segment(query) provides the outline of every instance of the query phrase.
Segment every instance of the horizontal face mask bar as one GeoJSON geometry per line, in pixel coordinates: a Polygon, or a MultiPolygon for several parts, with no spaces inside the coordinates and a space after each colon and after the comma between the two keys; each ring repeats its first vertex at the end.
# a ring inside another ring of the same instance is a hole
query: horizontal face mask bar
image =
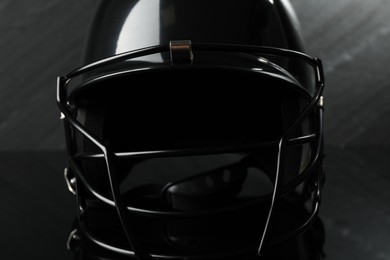
{"type": "MultiPolygon", "coordinates": [[[[316,82],[323,82],[323,75],[320,60],[316,58],[313,58],[306,54],[301,52],[280,48],[259,46],[227,44],[213,44],[191,43],[191,47],[193,51],[207,51],[212,52],[214,51],[232,53],[242,53],[251,54],[256,56],[267,55],[274,55],[284,57],[296,58],[301,60],[316,69],[316,82]]],[[[144,56],[165,52],[170,52],[170,44],[165,45],[160,45],[148,47],[123,53],[104,59],[98,61],[76,69],[67,74],[64,78],[69,79],[73,78],[90,71],[106,66],[118,63],[124,61],[144,56]]]]}
{"type": "MultiPolygon", "coordinates": [[[[269,142],[262,142],[246,144],[230,145],[223,145],[204,147],[200,148],[178,149],[154,150],[145,151],[127,152],[114,152],[115,156],[119,158],[145,158],[170,157],[191,155],[212,154],[235,152],[247,152],[253,150],[257,150],[263,148],[271,147],[275,147],[278,145],[278,141],[271,141],[269,142]]],[[[297,145],[312,142],[317,138],[316,134],[312,134],[294,138],[287,141],[287,146],[297,145]]],[[[103,158],[105,154],[99,153],[79,153],[75,154],[75,158],[80,159],[92,159],[103,158]]]]}

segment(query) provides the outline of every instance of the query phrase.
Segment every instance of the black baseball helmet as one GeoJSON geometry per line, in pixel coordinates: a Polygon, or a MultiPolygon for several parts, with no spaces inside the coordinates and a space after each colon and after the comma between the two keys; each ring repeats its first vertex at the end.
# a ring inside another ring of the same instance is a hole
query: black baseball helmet
{"type": "Polygon", "coordinates": [[[324,78],[320,60],[305,54],[302,38],[296,16],[287,0],[215,0],[211,1],[175,0],[150,1],[146,0],[101,1],[86,47],[84,65],[58,78],[57,101],[64,122],[69,166],[65,170],[65,176],[69,189],[76,194],[78,207],[77,234],[101,248],[130,258],[147,259],[190,259],[264,256],[301,235],[317,221],[324,175],[323,170],[323,100],[324,78]]]}

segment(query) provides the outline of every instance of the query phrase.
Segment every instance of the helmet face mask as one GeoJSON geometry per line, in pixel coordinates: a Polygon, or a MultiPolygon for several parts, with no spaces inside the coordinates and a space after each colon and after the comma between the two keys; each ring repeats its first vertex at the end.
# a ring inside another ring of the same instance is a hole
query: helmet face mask
{"type": "Polygon", "coordinates": [[[225,257],[264,254],[300,235],[317,221],[323,177],[322,166],[323,140],[322,119],[322,93],[324,85],[321,61],[301,52],[277,47],[268,47],[243,44],[195,42],[187,39],[175,39],[168,42],[122,53],[87,65],[58,78],[57,100],[64,122],[69,165],[66,175],[69,186],[76,192],[79,211],[77,220],[81,234],[96,245],[117,253],[141,258],[225,257]]]}

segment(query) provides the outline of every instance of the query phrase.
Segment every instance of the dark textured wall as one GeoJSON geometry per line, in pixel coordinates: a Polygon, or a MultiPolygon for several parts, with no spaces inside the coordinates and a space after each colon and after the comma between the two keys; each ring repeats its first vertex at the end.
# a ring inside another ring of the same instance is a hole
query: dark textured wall
{"type": "Polygon", "coordinates": [[[63,129],[59,119],[60,115],[55,102],[56,88],[56,77],[80,65],[83,45],[89,25],[99,1],[91,0],[78,1],[74,0],[65,1],[53,0],[19,1],[6,0],[0,2],[0,138],[0,149],[5,150],[35,149],[39,150],[46,149],[64,149],[63,129]]]}
{"type": "MultiPolygon", "coordinates": [[[[64,149],[63,131],[55,101],[56,77],[80,65],[83,46],[88,30],[99,0],[68,1],[50,0],[20,1],[3,0],[0,5],[0,150],[27,150],[64,149]]],[[[308,54],[319,57],[323,60],[326,79],[325,101],[326,105],[325,127],[327,144],[332,146],[379,145],[390,145],[390,139],[390,59],[390,5],[388,1],[340,0],[315,1],[311,0],[291,0],[292,4],[296,11],[302,27],[308,54]]]]}
{"type": "Polygon", "coordinates": [[[326,79],[326,142],[331,145],[343,146],[376,145],[390,145],[390,68],[389,64],[390,60],[390,1],[338,0],[316,1],[306,0],[291,0],[300,19],[309,54],[322,57],[326,79]]]}

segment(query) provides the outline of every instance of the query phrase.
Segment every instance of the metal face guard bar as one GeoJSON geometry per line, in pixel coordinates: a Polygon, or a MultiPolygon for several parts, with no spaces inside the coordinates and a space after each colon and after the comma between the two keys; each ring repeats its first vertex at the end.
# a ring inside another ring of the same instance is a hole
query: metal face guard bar
{"type": "MultiPolygon", "coordinates": [[[[311,164],[301,177],[306,176],[315,167],[320,155],[321,150],[323,130],[322,121],[323,101],[322,94],[324,87],[323,72],[320,60],[299,52],[277,48],[251,46],[216,44],[192,44],[192,50],[210,51],[243,52],[254,55],[277,55],[289,57],[298,58],[310,65],[315,69],[316,87],[316,92],[309,103],[300,114],[299,116],[277,143],[278,143],[278,152],[277,169],[275,175],[275,183],[272,195],[271,205],[268,214],[267,220],[262,233],[262,237],[258,249],[258,254],[260,255],[264,247],[273,211],[278,198],[285,193],[279,189],[279,182],[283,177],[283,171],[279,168],[285,157],[285,147],[294,144],[301,144],[313,139],[317,144],[317,150],[311,164]],[[292,132],[315,110],[319,115],[317,130],[318,134],[299,138],[292,138],[292,132]]],[[[126,206],[121,197],[118,180],[117,180],[113,161],[117,157],[134,157],[141,156],[150,157],[165,155],[172,156],[183,153],[192,154],[195,152],[188,149],[177,151],[170,150],[127,153],[115,153],[100,140],[90,133],[73,115],[67,101],[67,93],[66,88],[74,77],[87,72],[101,67],[141,56],[170,51],[168,45],[150,47],[121,54],[99,61],[77,69],[62,77],[58,77],[57,86],[57,103],[64,118],[65,128],[67,137],[72,128],[79,132],[93,143],[101,150],[101,154],[95,155],[91,155],[91,157],[104,157],[107,169],[110,187],[113,197],[113,201],[105,201],[116,208],[120,220],[125,234],[132,250],[131,255],[137,256],[141,259],[149,259],[153,257],[141,247],[133,236],[132,229],[127,219],[130,216],[127,209],[137,211],[126,206]]],[[[313,210],[309,219],[295,232],[286,236],[289,237],[301,232],[307,228],[317,215],[320,201],[320,187],[317,187],[313,210]]],[[[68,158],[72,168],[78,176],[82,179],[82,174],[75,169],[73,147],[68,137],[67,138],[68,158]]],[[[257,148],[263,145],[257,144],[257,148]]],[[[173,256],[166,256],[167,259],[173,256]]],[[[104,200],[104,196],[100,198],[104,200]]],[[[215,153],[214,151],[208,152],[215,153]]],[[[71,183],[68,184],[72,187],[71,183]]]]}

